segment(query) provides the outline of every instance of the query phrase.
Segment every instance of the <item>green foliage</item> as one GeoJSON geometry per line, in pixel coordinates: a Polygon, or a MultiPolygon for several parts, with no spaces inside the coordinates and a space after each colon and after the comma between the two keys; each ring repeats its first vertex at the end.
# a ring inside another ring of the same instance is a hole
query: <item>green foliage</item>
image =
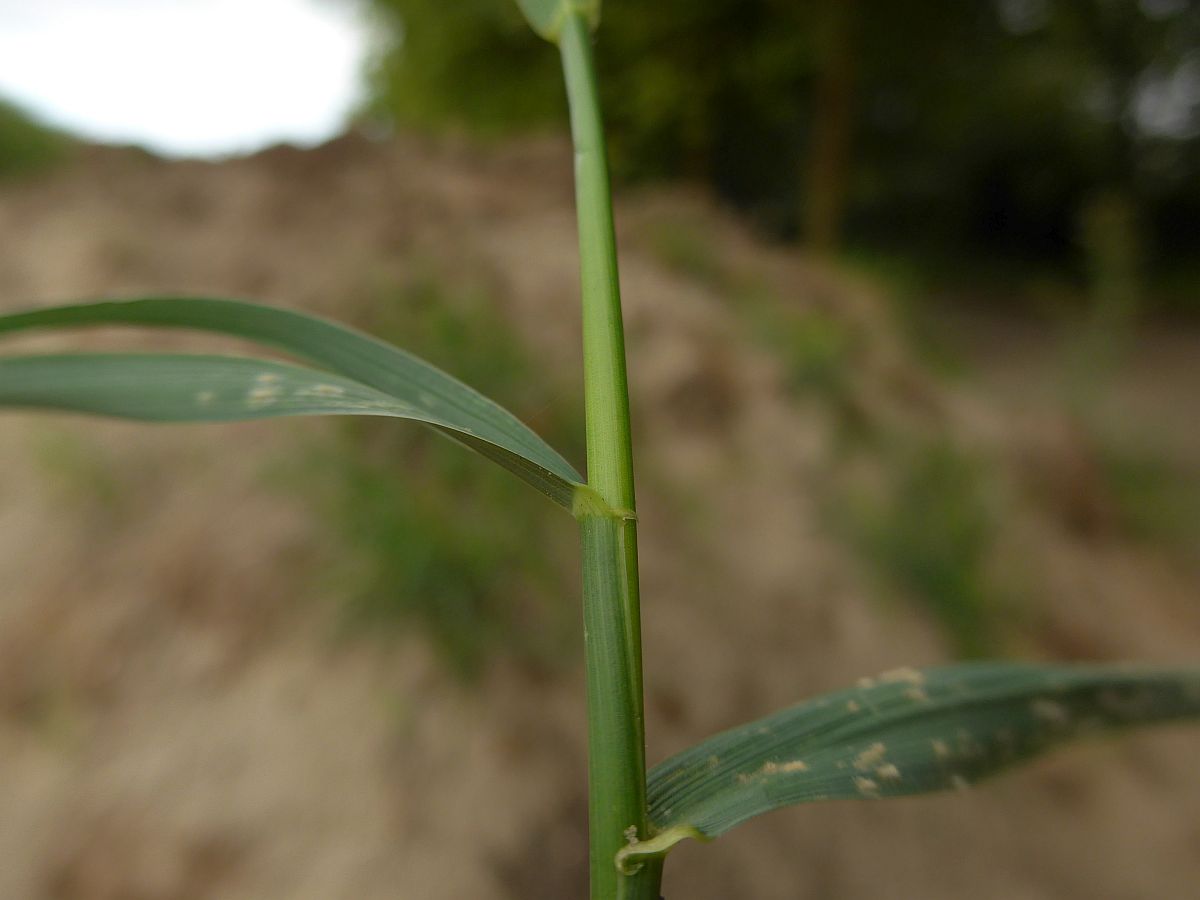
{"type": "Polygon", "coordinates": [[[71,430],[53,427],[33,431],[31,442],[31,454],[49,487],[67,501],[82,508],[109,513],[124,511],[129,499],[124,481],[115,470],[113,458],[104,448],[71,430]]]}
{"type": "MultiPolygon", "coordinates": [[[[964,374],[965,363],[953,349],[953,343],[941,314],[942,310],[931,298],[947,291],[947,284],[960,289],[955,280],[962,276],[962,261],[932,249],[929,256],[853,248],[843,255],[840,261],[845,268],[876,286],[886,302],[884,310],[888,316],[888,323],[899,335],[910,354],[932,374],[952,379],[964,374]]],[[[989,268],[972,261],[968,282],[981,277],[994,286],[1002,275],[1012,276],[1016,270],[1010,265],[989,268]]],[[[1020,293],[1022,285],[1012,285],[1008,292],[1020,293]]]]}
{"type": "Polygon", "coordinates": [[[218,422],[282,416],[351,414],[410,417],[411,407],[353,381],[317,371],[267,360],[190,354],[92,353],[0,357],[0,406],[54,409],[146,421],[169,422],[218,422]]]}
{"type": "MultiPolygon", "coordinates": [[[[162,421],[233,419],[272,414],[355,412],[413,418],[483,454],[572,510],[581,525],[589,735],[589,797],[592,900],[657,900],[663,853],[682,836],[712,838],[746,819],[784,805],[832,797],[881,798],[961,786],[1071,739],[1121,727],[1200,718],[1200,672],[991,664],[926,671],[897,670],[712,738],[665,762],[646,779],[637,547],[627,386],[612,209],[586,6],[571,0],[555,29],[562,50],[575,148],[583,301],[584,371],[590,482],[584,486],[572,466],[519,420],[449,375],[392,346],[312,316],[232,301],[162,298],[47,309],[0,317],[0,331],[107,324],[148,325],[216,331],[284,349],[336,374],[265,359],[143,354],[0,357],[0,405],[59,408],[162,421]]],[[[368,430],[346,434],[361,450],[335,454],[334,503],[349,542],[365,552],[364,608],[419,616],[462,671],[477,671],[486,649],[499,637],[514,641],[539,629],[504,618],[526,578],[505,567],[517,555],[549,561],[540,521],[519,512],[512,482],[476,482],[460,457],[441,457],[435,443],[368,430]],[[425,475],[401,490],[393,465],[425,475]]],[[[980,651],[989,598],[983,577],[992,526],[977,464],[953,446],[934,440],[900,449],[880,501],[860,520],[863,544],[896,580],[924,598],[966,652],[980,651]]],[[[514,395],[541,383],[483,303],[461,319],[449,315],[449,298],[433,284],[419,281],[400,293],[405,339],[454,358],[468,345],[478,374],[514,395]]],[[[774,1],[730,6],[721,33],[746,72],[786,70],[803,18],[798,5],[774,1]],[[738,40],[763,23],[787,52],[748,53],[738,40]]],[[[846,352],[835,330],[810,323],[794,337],[808,372],[824,378],[846,352]]],[[[712,9],[648,4],[628,7],[688,25],[712,9]]],[[[700,86],[722,60],[710,60],[667,77],[700,86]]],[[[522,0],[535,25],[548,29],[551,0],[522,0]]],[[[956,23],[967,4],[938,0],[922,8],[956,23]]],[[[746,96],[769,107],[776,99],[763,90],[741,94],[738,102],[754,116],[746,96]]],[[[913,14],[884,4],[877,19],[893,25],[913,14]]],[[[912,44],[896,52],[926,64],[912,44]]],[[[941,35],[944,22],[931,17],[922,24],[941,35]]]]}
{"type": "Polygon", "coordinates": [[[719,252],[711,237],[692,221],[680,217],[656,223],[648,236],[650,249],[661,262],[673,270],[697,282],[716,289],[729,286],[730,274],[722,263],[719,252]]]}
{"type": "Polygon", "coordinates": [[[1121,193],[1103,192],[1088,198],[1080,214],[1079,239],[1086,259],[1089,303],[1085,318],[1066,350],[1067,384],[1072,401],[1081,411],[1094,404],[1119,366],[1133,336],[1143,292],[1143,250],[1140,244],[1140,230],[1130,196],[1121,193]]]}
{"type": "Polygon", "coordinates": [[[1099,456],[1107,485],[1114,501],[1120,527],[1134,538],[1181,552],[1199,560],[1196,549],[1196,537],[1200,532],[1200,484],[1178,466],[1173,464],[1160,453],[1142,449],[1111,446],[1102,449],[1099,456]]]}
{"type": "MultiPolygon", "coordinates": [[[[432,433],[386,427],[384,423],[350,421],[300,468],[296,482],[331,526],[336,545],[330,586],[347,599],[348,624],[389,629],[415,624],[425,630],[451,669],[466,678],[476,678],[494,655],[510,655],[539,666],[556,664],[572,656],[577,619],[567,584],[574,539],[544,515],[544,505],[512,479],[482,466],[432,433]]],[[[486,295],[478,292],[449,293],[437,280],[418,279],[374,298],[371,330],[399,340],[470,379],[487,382],[507,405],[529,416],[544,431],[579,453],[580,427],[486,295]]]]}
{"type": "MultiPolygon", "coordinates": [[[[442,371],[388,344],[311,316],[236,301],[158,298],[51,308],[0,317],[0,332],[91,325],[126,324],[205,329],[275,345],[342,372],[338,374],[265,359],[184,354],[100,353],[0,357],[0,407],[56,409],[162,422],[232,421],[266,417],[333,414],[416,419],[482,453],[570,507],[579,477],[561,457],[513,416],[442,371]]],[[[499,634],[517,646],[546,649],[557,644],[551,629],[507,627],[499,609],[520,609],[507,594],[532,590],[518,583],[516,563],[530,535],[542,532],[547,546],[554,542],[513,480],[480,478],[470,457],[446,443],[388,431],[373,441],[383,455],[345,456],[340,485],[349,505],[337,507],[347,530],[360,542],[373,541],[375,566],[363,595],[375,597],[384,578],[394,596],[423,613],[433,633],[458,669],[471,673],[499,634]],[[430,482],[401,482],[396,466],[407,463],[430,476],[430,482]]],[[[471,359],[475,375],[484,376],[514,398],[523,397],[516,385],[538,385],[533,366],[515,348],[501,324],[480,305],[469,321],[450,317],[436,291],[412,291],[388,328],[420,341],[446,360],[471,359]]],[[[556,417],[525,399],[545,423],[556,417]]],[[[552,569],[548,561],[540,577],[544,587],[552,569]]]]}
{"type": "Polygon", "coordinates": [[[948,442],[921,442],[888,450],[891,455],[884,458],[884,484],[850,497],[842,522],[855,544],[888,585],[920,602],[932,614],[961,656],[978,657],[995,648],[994,618],[998,608],[998,593],[989,574],[989,557],[997,528],[987,493],[985,471],[982,464],[948,442]]]}
{"type": "Polygon", "coordinates": [[[346,623],[354,630],[383,628],[383,634],[415,625],[426,633],[450,670],[467,679],[480,676],[488,660],[498,655],[515,657],[539,666],[556,664],[569,657],[575,621],[562,560],[569,556],[561,529],[550,529],[538,503],[510,479],[475,466],[473,461],[431,435],[346,423],[335,440],[313,455],[304,469],[304,486],[331,529],[333,558],[327,582],[346,603],[346,623]],[[537,545],[537,553],[527,552],[531,541],[537,545]]]}
{"type": "Polygon", "coordinates": [[[10,103],[0,100],[0,178],[16,177],[34,172],[57,164],[65,158],[71,146],[70,140],[63,134],[39,123],[22,110],[10,103]]]}
{"type": "MultiPolygon", "coordinates": [[[[722,115],[735,115],[735,84],[744,86],[761,68],[773,73],[790,65],[794,50],[808,42],[792,4],[772,3],[776,25],[769,34],[755,35],[768,18],[764,4],[724,0],[695,3],[667,0],[652,4],[610,3],[604,12],[604,40],[598,44],[603,106],[608,111],[614,164],[619,172],[637,175],[660,175],[694,168],[713,156],[718,132],[732,136],[734,119],[745,128],[749,114],[769,114],[772,101],[782,97],[782,85],[769,97],[758,97],[721,128],[722,115]],[[709,39],[720,30],[721,41],[709,39]]],[[[537,37],[523,24],[512,0],[462,0],[451,15],[436,0],[374,0],[373,5],[393,28],[394,41],[382,51],[374,68],[372,114],[404,124],[469,126],[488,135],[562,120],[562,97],[553,56],[544,52],[537,37]]]]}
{"type": "Polygon", "coordinates": [[[50,307],[0,316],[0,334],[25,330],[122,325],[194,329],[238,337],[275,347],[337,372],[340,377],[325,376],[316,370],[248,358],[119,354],[0,357],[8,378],[0,395],[3,405],[49,407],[155,421],[222,421],[302,414],[384,415],[420,421],[485,456],[517,475],[567,509],[572,509],[582,479],[560,455],[514,416],[460,381],[401,349],[315,316],[239,301],[203,298],[156,297],[133,300],[50,307]]]}
{"type": "MultiPolygon", "coordinates": [[[[714,736],[655,767],[648,776],[651,817],[656,829],[677,840],[684,837],[714,838],[753,816],[788,805],[831,799],[878,799],[962,788],[1071,740],[1133,726],[1200,718],[1200,670],[1140,670],[1129,667],[1081,667],[994,663],[978,663],[926,670],[903,668],[862,680],[856,688],[823,696],[714,736]]],[[[660,856],[668,845],[627,850],[624,860],[637,860],[640,849],[660,856]]]]}
{"type": "Polygon", "coordinates": [[[661,262],[676,272],[728,297],[731,308],[740,316],[751,336],[783,362],[786,368],[788,387],[798,395],[814,395],[831,402],[846,416],[853,416],[850,380],[861,340],[844,317],[817,306],[801,306],[772,292],[754,273],[740,271],[726,262],[712,236],[691,220],[681,217],[654,223],[647,236],[651,250],[661,262]]]}
{"type": "Polygon", "coordinates": [[[368,75],[371,97],[364,115],[376,121],[433,129],[468,127],[483,135],[496,135],[541,126],[562,113],[565,103],[556,59],[530,31],[512,0],[456,0],[452,15],[441,0],[374,0],[373,5],[393,42],[374,57],[368,75]]]}
{"type": "MultiPolygon", "coordinates": [[[[806,161],[812,158],[824,111],[819,99],[835,61],[848,57],[849,144],[835,166],[846,173],[842,193],[850,233],[858,240],[903,247],[939,245],[948,253],[1073,261],[1078,214],[1097,190],[1129,187],[1144,216],[1148,244],[1175,259],[1194,258],[1200,207],[1200,158],[1192,147],[1196,116],[1165,130],[1145,121],[1145,111],[1188,77],[1188,52],[1200,31],[1200,6],[1184,3],[1159,12],[1134,2],[963,3],[958,0],[930,0],[921,4],[850,4],[842,44],[831,47],[830,12],[840,7],[831,0],[662,0],[656,3],[611,3],[604,11],[603,37],[596,48],[613,165],[618,178],[697,176],[777,233],[793,234],[803,217],[806,161]],[[1018,6],[1042,12],[1017,16],[1018,6]]],[[[539,39],[525,27],[512,0],[462,0],[450,11],[433,0],[371,0],[393,27],[375,66],[373,116],[406,125],[467,127],[490,135],[560,121],[562,109],[552,54],[539,53],[539,39]]]]}
{"type": "Polygon", "coordinates": [[[853,332],[842,319],[818,310],[773,322],[773,327],[763,329],[764,340],[775,347],[787,364],[789,385],[794,390],[801,393],[814,392],[833,401],[842,409],[849,403],[851,367],[855,343],[853,332]]]}

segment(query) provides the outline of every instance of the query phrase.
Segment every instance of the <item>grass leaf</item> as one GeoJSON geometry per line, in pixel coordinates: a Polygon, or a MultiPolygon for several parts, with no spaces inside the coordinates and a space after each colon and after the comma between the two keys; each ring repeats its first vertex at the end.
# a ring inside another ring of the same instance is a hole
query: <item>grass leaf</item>
{"type": "MultiPolygon", "coordinates": [[[[309,314],[233,300],[166,297],[52,307],[0,316],[0,333],[34,329],[61,329],[85,326],[126,325],[204,330],[267,344],[326,368],[363,388],[393,399],[393,409],[406,409],[403,417],[425,422],[510,470],[569,510],[583,478],[554,449],[507,411],[448,374],[409,353],[350,328],[309,314]]],[[[19,367],[6,369],[6,380],[24,371],[26,397],[34,397],[33,373],[38,370],[49,378],[54,368],[38,368],[33,362],[14,363],[19,367]]],[[[149,382],[137,387],[129,383],[123,402],[133,404],[136,390],[155,391],[149,382]]],[[[193,396],[211,387],[198,382],[191,387],[193,396]]],[[[87,357],[76,357],[69,370],[75,373],[87,357]]],[[[140,365],[168,366],[162,359],[152,364],[143,356],[140,365]]],[[[7,386],[4,397],[16,397],[7,386]]],[[[206,420],[200,416],[191,416],[189,420],[206,420]]]]}
{"type": "Polygon", "coordinates": [[[900,669],[860,682],[856,688],[823,696],[713,737],[653,768],[648,779],[651,820],[661,839],[621,853],[626,867],[640,857],[659,856],[681,837],[713,838],[751,817],[786,805],[840,798],[872,799],[911,795],[963,787],[1070,740],[1133,726],[1200,717],[1200,670],[1159,671],[1119,667],[1046,666],[1029,664],[975,663],[928,670],[900,669]]]}
{"type": "Polygon", "coordinates": [[[120,353],[86,353],[0,357],[0,406],[54,409],[154,422],[222,422],[297,415],[361,414],[411,418],[439,427],[446,424],[399,400],[354,381],[304,367],[264,359],[211,355],[120,353]]]}

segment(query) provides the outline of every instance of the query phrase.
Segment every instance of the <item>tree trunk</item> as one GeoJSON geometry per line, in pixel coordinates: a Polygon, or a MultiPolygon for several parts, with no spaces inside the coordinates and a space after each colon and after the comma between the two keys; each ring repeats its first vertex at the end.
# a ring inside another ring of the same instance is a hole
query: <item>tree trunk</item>
{"type": "Polygon", "coordinates": [[[806,167],[802,209],[803,239],[816,252],[826,254],[836,250],[840,241],[846,202],[851,138],[855,100],[856,56],[857,0],[826,0],[821,11],[818,39],[818,71],[814,94],[812,134],[806,167]]]}

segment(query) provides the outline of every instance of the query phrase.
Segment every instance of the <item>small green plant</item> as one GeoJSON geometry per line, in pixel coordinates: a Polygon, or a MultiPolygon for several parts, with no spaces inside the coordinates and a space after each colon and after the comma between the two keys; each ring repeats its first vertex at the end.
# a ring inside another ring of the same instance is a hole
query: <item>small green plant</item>
{"type": "MultiPolygon", "coordinates": [[[[477,466],[467,454],[427,430],[395,428],[383,420],[353,416],[290,470],[287,487],[310,498],[333,537],[330,557],[315,562],[343,602],[344,622],[350,632],[360,625],[422,628],[452,672],[468,680],[480,677],[489,658],[501,654],[542,669],[570,660],[575,617],[567,603],[569,544],[536,497],[504,473],[477,466]],[[504,528],[496,528],[496,510],[504,510],[504,528]],[[542,551],[532,558],[524,551],[533,543],[542,551]]],[[[536,362],[500,315],[491,296],[475,287],[447,291],[443,282],[428,274],[373,293],[368,317],[376,334],[399,335],[433,362],[456,367],[471,380],[487,377],[497,395],[514,409],[536,416],[545,431],[573,451],[580,422],[554,404],[556,389],[540,377],[536,362]]]]}
{"type": "Polygon", "coordinates": [[[1118,527],[1135,539],[1150,545],[1162,547],[1192,562],[1200,561],[1193,536],[1200,527],[1200,489],[1181,467],[1172,463],[1165,453],[1150,447],[1114,445],[1100,447],[1099,461],[1106,485],[1112,497],[1118,527]]]}
{"type": "Polygon", "coordinates": [[[61,161],[68,153],[71,142],[65,135],[36,121],[23,110],[4,100],[0,100],[0,179],[26,175],[51,166],[61,161]]]}
{"type": "Polygon", "coordinates": [[[304,364],[234,356],[130,353],[29,355],[0,357],[0,405],[77,411],[153,421],[228,421],[293,415],[352,415],[419,421],[514,473],[575,517],[581,532],[587,692],[591,897],[595,900],[659,900],[663,858],[683,838],[710,840],[751,817],[789,804],[839,798],[878,799],[961,787],[1073,738],[1121,727],[1200,717],[1200,671],[985,663],[926,670],[898,669],[718,735],[646,771],[645,759],[636,517],[624,345],[611,200],[590,42],[600,15],[600,0],[518,0],[533,29],[559,47],[567,86],[575,157],[583,310],[587,479],[523,423],[466,385],[416,357],[360,332],[298,312],[226,299],[155,297],[38,309],[0,317],[0,332],[107,325],[155,326],[216,332],[285,351],[304,364]]]}
{"type": "Polygon", "coordinates": [[[678,216],[664,222],[656,223],[649,235],[650,245],[657,258],[671,269],[698,283],[720,288],[729,286],[731,274],[714,247],[711,237],[689,218],[678,216]]]}
{"type": "Polygon", "coordinates": [[[995,649],[994,619],[997,611],[996,590],[990,581],[987,564],[997,525],[986,498],[983,465],[943,439],[894,449],[887,463],[889,470],[882,496],[872,496],[838,509],[853,542],[884,579],[923,605],[940,626],[951,645],[963,657],[981,657],[995,649]]]}

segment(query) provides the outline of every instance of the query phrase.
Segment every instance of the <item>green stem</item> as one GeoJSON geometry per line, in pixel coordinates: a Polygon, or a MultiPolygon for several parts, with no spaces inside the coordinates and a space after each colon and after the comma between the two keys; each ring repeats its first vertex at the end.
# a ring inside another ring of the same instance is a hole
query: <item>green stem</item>
{"type": "Polygon", "coordinates": [[[615,856],[633,834],[639,839],[648,838],[636,520],[625,353],[609,177],[588,24],[578,11],[564,17],[559,38],[570,107],[574,149],[583,310],[583,336],[589,484],[606,506],[581,512],[589,739],[589,800],[591,900],[658,900],[661,864],[650,863],[631,876],[619,873],[615,856]]]}

